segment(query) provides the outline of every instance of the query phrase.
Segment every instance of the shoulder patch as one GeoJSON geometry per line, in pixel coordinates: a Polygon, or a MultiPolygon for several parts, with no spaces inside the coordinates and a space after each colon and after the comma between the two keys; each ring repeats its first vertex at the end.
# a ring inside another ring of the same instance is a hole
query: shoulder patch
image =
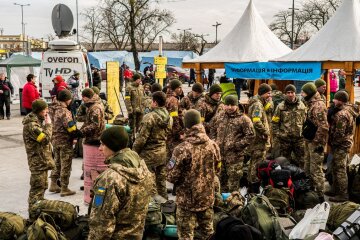
{"type": "Polygon", "coordinates": [[[167,166],[168,170],[172,170],[176,164],[176,160],[173,158],[171,158],[170,161],[169,161],[167,166]]]}
{"type": "Polygon", "coordinates": [[[93,206],[97,208],[101,207],[103,204],[106,192],[106,188],[102,187],[97,187],[97,190],[96,188],[93,202],[93,206]]]}

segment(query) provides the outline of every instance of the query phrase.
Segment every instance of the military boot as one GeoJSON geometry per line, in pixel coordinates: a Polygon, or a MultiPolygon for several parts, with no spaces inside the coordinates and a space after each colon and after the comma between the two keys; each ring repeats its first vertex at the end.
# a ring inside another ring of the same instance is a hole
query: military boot
{"type": "Polygon", "coordinates": [[[349,200],[348,194],[340,194],[333,197],[331,197],[330,196],[329,201],[334,202],[344,202],[349,200]]]}
{"type": "Polygon", "coordinates": [[[56,181],[52,180],[51,181],[49,191],[49,192],[60,193],[61,189],[57,184],[56,181]]]}
{"type": "Polygon", "coordinates": [[[61,189],[60,196],[63,197],[73,195],[77,193],[75,191],[71,191],[68,187],[61,187],[61,189]]]}

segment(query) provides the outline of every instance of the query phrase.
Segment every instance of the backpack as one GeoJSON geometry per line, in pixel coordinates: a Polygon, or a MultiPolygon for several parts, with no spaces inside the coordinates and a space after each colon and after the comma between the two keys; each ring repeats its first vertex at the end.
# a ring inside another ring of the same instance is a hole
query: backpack
{"type": "Polygon", "coordinates": [[[271,186],[267,186],[264,190],[264,194],[277,211],[279,215],[280,214],[284,214],[291,213],[294,207],[294,201],[289,189],[287,188],[275,188],[270,185],[271,186]]]}
{"type": "Polygon", "coordinates": [[[344,222],[345,222],[348,217],[360,207],[360,205],[349,201],[336,205],[331,206],[329,215],[327,223],[327,227],[332,231],[333,231],[338,227],[344,222]]]}
{"type": "Polygon", "coordinates": [[[274,160],[266,160],[259,163],[256,169],[257,169],[257,175],[260,181],[262,182],[262,186],[267,186],[269,183],[270,175],[273,170],[280,165],[274,160]]]}
{"type": "Polygon", "coordinates": [[[49,215],[45,213],[41,213],[37,219],[34,222],[27,230],[27,240],[67,240],[63,233],[62,233],[60,229],[55,223],[54,219],[49,215]]]}
{"type": "Polygon", "coordinates": [[[160,204],[158,203],[153,199],[151,199],[148,206],[148,210],[145,222],[145,226],[152,225],[157,225],[162,223],[162,216],[160,204]]]}
{"type": "Polygon", "coordinates": [[[297,210],[305,210],[310,208],[314,208],[316,205],[320,203],[319,194],[314,191],[308,191],[306,192],[297,192],[294,197],[295,201],[295,205],[297,210]]]}
{"type": "Polygon", "coordinates": [[[333,236],[337,239],[342,240],[356,240],[360,239],[360,209],[358,208],[333,232],[333,236]]]}
{"type": "Polygon", "coordinates": [[[282,165],[282,169],[290,171],[291,175],[291,178],[293,182],[298,180],[307,179],[307,177],[305,171],[299,167],[296,166],[292,164],[287,165],[283,166],[282,165]]]}
{"type": "Polygon", "coordinates": [[[70,203],[58,200],[48,200],[44,199],[37,202],[30,208],[29,212],[29,216],[30,220],[34,220],[34,219],[38,218],[41,213],[46,213],[52,217],[57,225],[62,229],[66,229],[71,227],[75,223],[75,219],[77,218],[79,210],[79,206],[75,206],[70,203]]]}
{"type": "Polygon", "coordinates": [[[264,239],[262,233],[257,229],[244,223],[241,219],[236,218],[232,216],[229,216],[224,218],[218,223],[216,227],[216,231],[212,239],[217,240],[224,240],[222,239],[231,240],[241,239],[254,240],[260,240],[264,239]]]}
{"type": "Polygon", "coordinates": [[[273,170],[270,175],[270,184],[275,188],[288,188],[292,196],[294,192],[294,188],[291,177],[291,172],[288,170],[278,169],[280,170],[273,170]]]}
{"type": "Polygon", "coordinates": [[[22,234],[23,234],[25,228],[26,222],[22,217],[14,213],[6,212],[0,212],[0,239],[8,240],[16,239],[22,234]]]}
{"type": "Polygon", "coordinates": [[[272,205],[266,196],[256,195],[249,199],[247,204],[242,210],[242,219],[245,223],[250,225],[260,230],[263,235],[265,240],[286,240],[288,239],[286,235],[280,225],[278,218],[278,214],[276,210],[272,205]]]}
{"type": "Polygon", "coordinates": [[[356,165],[350,165],[348,169],[348,189],[350,201],[351,200],[355,202],[360,203],[360,164],[356,165]]]}
{"type": "Polygon", "coordinates": [[[64,232],[64,234],[68,240],[87,240],[89,232],[89,216],[87,215],[83,216],[78,216],[76,220],[74,226],[64,232]]]}

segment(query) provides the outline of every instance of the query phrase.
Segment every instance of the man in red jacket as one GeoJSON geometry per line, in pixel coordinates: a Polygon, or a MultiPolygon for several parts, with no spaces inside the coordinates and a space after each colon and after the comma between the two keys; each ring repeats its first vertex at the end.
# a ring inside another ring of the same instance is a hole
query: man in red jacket
{"type": "Polygon", "coordinates": [[[36,100],[37,99],[39,99],[40,95],[35,84],[36,78],[36,76],[32,74],[28,74],[27,79],[27,83],[24,85],[22,93],[22,107],[25,108],[26,112],[26,114],[29,114],[32,110],[32,102],[36,100]]]}

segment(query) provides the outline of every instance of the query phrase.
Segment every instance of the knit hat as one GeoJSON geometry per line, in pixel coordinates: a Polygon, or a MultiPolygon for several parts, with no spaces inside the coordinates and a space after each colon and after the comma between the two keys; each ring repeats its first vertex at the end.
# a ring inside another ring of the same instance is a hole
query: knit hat
{"type": "Polygon", "coordinates": [[[32,102],[32,112],[36,114],[40,113],[42,111],[48,107],[47,103],[43,100],[42,99],[38,99],[32,102]]]}
{"type": "Polygon", "coordinates": [[[91,88],[95,94],[99,95],[100,93],[100,91],[98,87],[94,86],[92,87],[91,88]]]}
{"type": "Polygon", "coordinates": [[[274,90],[278,90],[278,88],[276,84],[272,83],[273,84],[270,84],[271,89],[274,90]]]}
{"type": "Polygon", "coordinates": [[[189,109],[191,110],[186,111],[184,118],[184,126],[189,129],[193,126],[200,123],[201,121],[201,117],[200,112],[194,109],[189,109]]]}
{"type": "Polygon", "coordinates": [[[86,88],[82,91],[82,95],[83,97],[92,98],[94,94],[94,91],[90,88],[86,88]]]}
{"type": "Polygon", "coordinates": [[[60,75],[56,75],[54,79],[58,81],[59,82],[65,81],[64,80],[64,78],[60,75]]]}
{"type": "Polygon", "coordinates": [[[170,83],[170,87],[173,91],[177,88],[182,86],[182,84],[179,80],[175,79],[173,80],[171,80],[170,83]]]}
{"type": "Polygon", "coordinates": [[[151,86],[151,92],[153,93],[158,91],[162,91],[162,86],[158,83],[153,83],[151,86]]]}
{"type": "Polygon", "coordinates": [[[65,89],[61,91],[60,91],[57,96],[57,99],[60,101],[64,102],[69,100],[72,99],[72,94],[69,90],[65,89]]]}
{"type": "Polygon", "coordinates": [[[203,93],[204,91],[203,85],[200,83],[195,83],[194,85],[193,83],[192,90],[193,91],[199,93],[203,93]]]}
{"type": "Polygon", "coordinates": [[[322,79],[317,79],[314,83],[317,89],[318,88],[322,86],[326,85],[326,82],[322,79]]]}
{"type": "Polygon", "coordinates": [[[80,74],[78,71],[74,70],[74,74],[72,75],[76,76],[79,76],[80,74]]]}
{"type": "Polygon", "coordinates": [[[291,91],[292,92],[296,92],[296,88],[293,84],[289,84],[285,87],[284,91],[285,93],[291,91]]]}
{"type": "Polygon", "coordinates": [[[301,90],[307,94],[307,96],[311,97],[312,96],[317,92],[317,89],[314,83],[310,82],[305,84],[304,84],[301,90]]]}
{"type": "Polygon", "coordinates": [[[141,75],[139,73],[135,73],[132,78],[134,82],[135,81],[137,81],[135,80],[141,79],[141,75]]]}
{"type": "Polygon", "coordinates": [[[102,134],[100,138],[101,142],[110,149],[115,152],[116,152],[127,147],[129,138],[128,134],[123,126],[114,126],[105,130],[102,134]]]}
{"type": "Polygon", "coordinates": [[[225,103],[225,105],[236,106],[238,106],[238,100],[237,96],[233,95],[230,95],[226,96],[224,101],[225,103]]]}
{"type": "Polygon", "coordinates": [[[271,92],[272,89],[271,89],[270,85],[266,84],[267,83],[263,83],[259,86],[258,91],[258,95],[260,96],[266,93],[271,92]]]}
{"type": "Polygon", "coordinates": [[[209,93],[210,97],[214,94],[216,93],[223,92],[223,91],[219,84],[213,84],[210,88],[209,93]]]}
{"type": "Polygon", "coordinates": [[[334,99],[338,100],[344,103],[347,103],[349,100],[349,96],[347,92],[342,90],[341,90],[337,92],[336,92],[334,96],[334,99]]]}

